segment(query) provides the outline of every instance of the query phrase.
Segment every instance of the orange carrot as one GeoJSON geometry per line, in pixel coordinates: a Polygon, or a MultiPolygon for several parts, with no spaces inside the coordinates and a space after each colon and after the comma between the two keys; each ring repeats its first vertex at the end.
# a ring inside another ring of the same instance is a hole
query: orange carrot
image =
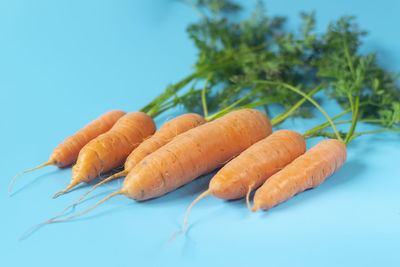
{"type": "Polygon", "coordinates": [[[176,137],[171,141],[148,156],[132,169],[126,178],[121,189],[111,194],[87,210],[63,219],[51,220],[39,225],[64,221],[80,216],[90,211],[105,201],[114,196],[122,194],[132,199],[140,201],[161,196],[193,180],[199,176],[208,173],[221,166],[253,144],[271,134],[272,129],[269,119],[262,113],[256,110],[250,109],[243,109],[231,112],[213,121],[199,126],[181,134],[176,137]]]}
{"type": "Polygon", "coordinates": [[[305,138],[297,132],[286,130],[278,130],[269,136],[253,145],[247,149],[237,157],[223,167],[211,180],[209,186],[210,193],[215,197],[228,200],[234,199],[243,198],[249,190],[250,185],[254,190],[264,183],[266,179],[284,167],[306,151],[306,147],[305,138]]]}
{"type": "MultiPolygon", "coordinates": [[[[155,151],[169,142],[175,137],[180,134],[205,123],[206,121],[202,116],[194,113],[188,113],[182,115],[167,122],[160,127],[153,136],[149,138],[144,141],[134,150],[130,154],[125,161],[124,170],[106,179],[108,181],[115,178],[126,175],[143,159],[147,156],[155,151]]],[[[103,180],[102,183],[107,181],[103,180]]]]}
{"type": "Polygon", "coordinates": [[[340,168],[345,163],[347,156],[346,146],[342,142],[335,139],[329,139],[320,142],[312,148],[289,164],[283,169],[269,178],[256,192],[254,198],[254,205],[251,211],[256,211],[259,209],[267,210],[287,200],[296,194],[308,189],[316,187],[340,168]]]}
{"type": "Polygon", "coordinates": [[[137,147],[143,140],[155,132],[155,124],[151,117],[141,112],[132,112],[121,117],[109,131],[92,140],[82,148],[79,153],[77,161],[72,170],[73,176],[71,181],[67,188],[55,194],[54,197],[58,195],[66,192],[75,186],[83,182],[87,183],[91,181],[100,174],[122,165],[124,161],[131,151],[137,147]]]}
{"type": "Polygon", "coordinates": [[[164,124],[156,131],[154,135],[149,138],[145,140],[135,149],[131,153],[127,158],[124,165],[124,170],[117,173],[109,177],[98,183],[71,205],[69,206],[57,216],[53,217],[53,219],[62,215],[66,211],[77,204],[91,192],[101,185],[113,179],[126,175],[144,158],[169,142],[175,137],[180,134],[205,123],[206,121],[202,116],[194,113],[188,113],[177,117],[169,121],[164,124]]]}
{"type": "Polygon", "coordinates": [[[70,165],[75,162],[78,156],[80,150],[90,141],[100,135],[108,131],[116,122],[120,118],[126,113],[119,110],[112,110],[102,115],[95,120],[88,124],[82,129],[73,135],[67,138],[53,150],[48,161],[32,169],[22,172],[15,176],[10,185],[9,192],[11,192],[12,186],[18,176],[25,173],[50,165],[54,165],[60,167],[65,167],[70,165]]]}
{"type": "Polygon", "coordinates": [[[141,161],[128,175],[123,184],[121,192],[133,199],[140,201],[161,196],[183,185],[204,174],[208,173],[221,166],[253,144],[271,134],[272,128],[269,120],[264,114],[256,110],[250,109],[244,109],[229,113],[220,118],[190,130],[176,137],[175,139],[141,161]]]}
{"type": "Polygon", "coordinates": [[[211,194],[215,197],[228,200],[242,198],[247,195],[247,199],[250,192],[258,187],[262,184],[272,175],[276,173],[306,151],[306,147],[305,138],[297,132],[286,130],[278,130],[269,136],[259,141],[251,146],[234,159],[221,168],[210,181],[209,188],[195,199],[190,205],[186,212],[183,230],[176,233],[174,235],[185,231],[187,224],[187,219],[190,211],[194,204],[204,197],[211,194]]]}

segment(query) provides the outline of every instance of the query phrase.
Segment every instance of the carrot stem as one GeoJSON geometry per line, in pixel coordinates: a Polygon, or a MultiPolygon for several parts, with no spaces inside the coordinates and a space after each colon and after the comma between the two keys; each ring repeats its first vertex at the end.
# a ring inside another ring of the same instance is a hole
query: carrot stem
{"type": "Polygon", "coordinates": [[[283,86],[292,91],[304,97],[305,98],[315,106],[327,119],[331,125],[337,137],[337,139],[343,142],[344,142],[339,133],[335,125],[330,117],[322,107],[311,97],[306,94],[300,90],[291,85],[282,82],[264,81],[257,81],[257,83],[268,84],[279,85],[283,86]]]}
{"type": "Polygon", "coordinates": [[[30,172],[37,169],[50,165],[52,165],[52,162],[50,161],[47,162],[42,164],[36,167],[22,172],[16,175],[11,182],[9,188],[8,192],[8,196],[11,196],[11,193],[13,185],[17,178],[18,177],[23,174],[29,172],[30,172]]]}
{"type": "MultiPolygon", "coordinates": [[[[353,88],[352,87],[349,89],[348,96],[349,100],[352,111],[352,123],[350,127],[350,129],[345,138],[344,142],[346,146],[347,146],[352,139],[353,134],[354,134],[357,123],[359,108],[359,101],[360,99],[358,90],[357,95],[355,99],[355,103],[354,104],[353,97],[353,96],[351,92],[353,88]]],[[[343,37],[343,43],[346,59],[353,78],[353,84],[356,84],[357,79],[357,75],[354,68],[352,59],[351,58],[347,41],[345,37],[343,37]]]]}
{"type": "MultiPolygon", "coordinates": [[[[254,90],[240,99],[234,102],[234,103],[227,107],[210,116],[206,117],[206,121],[211,121],[223,115],[234,108],[236,106],[249,97],[255,94],[258,90],[254,90]]],[[[241,108],[243,107],[239,107],[239,109],[241,108]]]]}
{"type": "Polygon", "coordinates": [[[169,108],[162,109],[160,106],[172,96],[176,94],[180,90],[183,88],[194,79],[199,79],[207,73],[213,71],[230,64],[231,59],[235,56],[243,55],[254,52],[258,50],[262,50],[270,44],[268,43],[265,43],[252,47],[247,50],[243,52],[231,51],[233,52],[229,54],[216,61],[216,65],[200,68],[177,83],[173,85],[168,88],[140,110],[141,111],[146,113],[150,116],[154,118],[161,114],[163,112],[169,108]]]}
{"type": "MultiPolygon", "coordinates": [[[[274,126],[278,125],[288,118],[291,114],[303,104],[307,99],[308,98],[303,97],[303,98],[290,108],[278,115],[274,118],[271,120],[271,124],[274,126]]],[[[312,90],[308,95],[310,97],[322,89],[326,85],[322,84],[321,85],[312,90]]]]}
{"type": "MultiPolygon", "coordinates": [[[[305,138],[309,138],[313,136],[312,134],[326,128],[330,126],[331,125],[327,124],[324,123],[311,129],[303,133],[303,135],[305,138]]],[[[382,121],[378,119],[363,119],[358,121],[359,122],[374,123],[378,123],[382,121]]],[[[345,120],[347,121],[343,121],[335,122],[336,125],[351,123],[354,121],[350,120],[345,120]]],[[[357,135],[358,135],[358,133],[354,134],[357,135]]],[[[334,117],[333,120],[335,120],[334,117]]],[[[353,139],[355,138],[350,138],[353,139]]],[[[388,130],[390,130],[389,128],[388,130]]],[[[393,130],[392,128],[391,130],[393,130]]]]}
{"type": "MultiPolygon", "coordinates": [[[[307,138],[313,133],[326,128],[330,126],[329,120],[303,133],[303,137],[304,136],[307,138]]],[[[332,118],[333,121],[352,111],[352,110],[350,107],[339,114],[333,117],[332,118]]],[[[360,120],[360,122],[379,123],[381,121],[378,119],[362,119],[364,120],[360,120]]],[[[366,102],[363,102],[359,104],[359,108],[360,107],[369,103],[366,102]]],[[[334,124],[338,124],[340,123],[336,123],[334,124]]]]}
{"type": "MultiPolygon", "coordinates": [[[[327,121],[303,133],[303,136],[308,136],[313,133],[319,130],[324,129],[330,126],[329,121],[327,121]]],[[[339,118],[351,111],[351,109],[348,109],[346,110],[332,118],[333,122],[334,121],[339,118]]]]}
{"type": "Polygon", "coordinates": [[[351,138],[354,133],[357,123],[359,107],[359,96],[357,96],[356,99],[354,107],[354,111],[352,115],[352,123],[349,131],[347,135],[346,136],[345,141],[344,141],[346,145],[348,145],[350,141],[353,138],[351,138]]]}
{"type": "MultiPolygon", "coordinates": [[[[271,125],[274,126],[278,125],[288,118],[294,111],[298,108],[308,99],[305,98],[300,99],[297,103],[274,118],[271,119],[271,125]]],[[[258,101],[254,102],[232,109],[231,111],[237,110],[245,108],[253,108],[267,104],[275,102],[277,100],[273,97],[267,97],[269,98],[264,98],[258,101]]],[[[308,95],[310,96],[310,97],[320,90],[325,86],[321,85],[312,90],[308,95]]],[[[244,99],[239,100],[243,102],[244,99]]],[[[237,102],[233,104],[233,105],[238,103],[237,102]]],[[[219,113],[218,116],[220,116],[219,113]]],[[[247,95],[246,98],[248,97],[247,95]]]]}
{"type": "Polygon", "coordinates": [[[203,107],[204,117],[208,117],[208,110],[206,96],[206,90],[209,83],[212,78],[213,74],[212,71],[208,76],[205,82],[203,87],[201,96],[202,102],[203,107]]]}
{"type": "MultiPolygon", "coordinates": [[[[252,103],[234,108],[236,106],[246,99],[247,98],[255,93],[256,92],[252,92],[238,100],[229,106],[222,110],[206,118],[208,122],[209,121],[221,116],[227,112],[244,108],[252,108],[267,104],[273,102],[274,98],[265,98],[258,101],[254,103],[252,103]]],[[[271,119],[271,123],[273,127],[274,126],[278,125],[288,118],[291,114],[303,104],[307,99],[308,98],[303,97],[303,98],[290,108],[275,117],[275,118],[271,119]]],[[[312,90],[308,95],[310,97],[322,89],[323,89],[325,85],[321,84],[321,85],[312,90]]]]}
{"type": "Polygon", "coordinates": [[[167,100],[174,94],[181,89],[191,81],[197,76],[202,74],[201,73],[205,71],[204,70],[202,71],[194,72],[183,79],[169,88],[154,99],[148,104],[139,111],[141,111],[146,113],[154,118],[154,114],[159,110],[159,106],[167,100]]]}
{"type": "Polygon", "coordinates": [[[360,132],[356,133],[353,135],[352,136],[349,142],[351,142],[353,139],[362,135],[371,134],[379,133],[384,132],[389,132],[389,131],[393,132],[400,133],[400,129],[386,128],[383,129],[370,131],[360,132]]]}

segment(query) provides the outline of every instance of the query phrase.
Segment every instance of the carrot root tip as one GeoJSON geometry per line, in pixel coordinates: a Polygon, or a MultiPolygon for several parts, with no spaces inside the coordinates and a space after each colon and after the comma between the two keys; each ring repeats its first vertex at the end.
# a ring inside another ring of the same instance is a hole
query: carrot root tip
{"type": "MultiPolygon", "coordinates": [[[[120,172],[119,172],[109,177],[98,183],[94,186],[88,191],[84,194],[76,201],[63,210],[62,212],[55,216],[50,219],[51,220],[53,220],[61,216],[67,211],[70,209],[75,207],[80,202],[89,194],[93,191],[99,186],[111,180],[125,175],[128,172],[125,170],[120,172]]],[[[121,189],[121,193],[123,194],[126,192],[122,190],[121,189]]],[[[54,199],[54,196],[53,197],[54,199]]]]}
{"type": "Polygon", "coordinates": [[[51,161],[49,161],[47,162],[42,164],[36,167],[22,172],[16,175],[11,182],[9,188],[8,193],[9,198],[12,194],[11,195],[13,185],[17,178],[21,175],[25,173],[33,171],[46,166],[53,164],[51,161]]]}
{"type": "Polygon", "coordinates": [[[177,231],[173,233],[168,242],[167,245],[168,246],[172,243],[176,236],[177,236],[181,234],[185,233],[185,230],[179,230],[181,231],[177,231]]]}
{"type": "Polygon", "coordinates": [[[259,207],[255,205],[249,210],[252,212],[257,212],[259,209],[259,207]]]}
{"type": "Polygon", "coordinates": [[[186,212],[183,227],[183,229],[179,231],[173,233],[171,237],[168,242],[168,245],[174,240],[176,236],[185,232],[187,228],[188,216],[192,208],[199,200],[212,193],[210,189],[208,189],[202,193],[191,203],[186,212]]]}
{"type": "Polygon", "coordinates": [[[58,197],[59,195],[63,194],[63,191],[60,191],[58,192],[52,196],[52,199],[54,199],[58,197]]]}
{"type": "Polygon", "coordinates": [[[60,191],[56,193],[51,197],[54,199],[58,197],[58,196],[66,193],[67,192],[66,188],[65,190],[60,191]]]}
{"type": "Polygon", "coordinates": [[[52,198],[54,199],[59,196],[59,195],[64,194],[70,190],[72,188],[78,184],[79,183],[75,181],[71,181],[71,182],[65,189],[60,191],[55,194],[54,194],[52,198]]]}

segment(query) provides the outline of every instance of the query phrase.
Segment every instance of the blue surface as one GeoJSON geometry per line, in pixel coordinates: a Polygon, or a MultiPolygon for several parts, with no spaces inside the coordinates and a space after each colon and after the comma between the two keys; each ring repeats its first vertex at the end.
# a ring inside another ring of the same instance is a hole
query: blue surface
{"type": "MultiPolygon", "coordinates": [[[[184,31],[187,24],[197,18],[196,12],[179,1],[76,1],[16,0],[12,1],[0,1],[0,124],[2,128],[0,138],[2,175],[0,201],[2,215],[0,235],[0,266],[168,266],[244,266],[357,266],[400,266],[400,216],[399,137],[392,134],[385,134],[361,137],[350,145],[348,161],[343,168],[319,187],[306,192],[267,212],[249,213],[243,200],[229,202],[209,197],[201,201],[192,211],[187,234],[178,236],[172,245],[166,246],[170,235],[181,228],[185,210],[194,197],[206,188],[210,176],[201,178],[161,198],[143,203],[137,203],[121,196],[112,199],[85,217],[66,223],[44,227],[22,242],[16,240],[27,228],[54,215],[81,195],[89,187],[83,187],[55,200],[51,199],[52,194],[66,186],[71,176],[71,169],[46,168],[24,176],[16,183],[14,197],[7,198],[8,182],[18,172],[46,161],[52,149],[66,137],[102,113],[110,109],[137,110],[164,89],[168,83],[177,81],[189,73],[197,53],[184,31]]],[[[290,16],[290,26],[297,25],[299,11],[317,10],[317,20],[322,30],[330,20],[345,14],[356,14],[361,26],[371,32],[365,40],[365,51],[379,50],[379,60],[387,68],[400,70],[400,38],[398,34],[400,1],[351,1],[283,0],[266,2],[270,13],[290,16]]],[[[78,209],[84,209],[120,186],[120,181],[116,181],[101,188],[78,209]]],[[[324,120],[320,117],[310,121],[293,124],[289,121],[283,126],[301,131],[324,120]]],[[[340,110],[332,103],[324,103],[330,114],[335,114],[340,110]]],[[[170,115],[180,114],[181,110],[175,110],[157,121],[159,125],[170,115]]],[[[246,7],[252,7],[255,1],[246,1],[246,7]]],[[[318,140],[310,140],[310,146],[318,140]]]]}

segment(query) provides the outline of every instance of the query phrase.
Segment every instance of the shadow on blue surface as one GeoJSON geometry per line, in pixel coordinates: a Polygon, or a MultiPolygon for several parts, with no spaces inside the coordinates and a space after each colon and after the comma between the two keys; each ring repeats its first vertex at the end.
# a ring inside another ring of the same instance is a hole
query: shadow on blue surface
{"type": "MultiPolygon", "coordinates": [[[[78,221],[90,220],[105,215],[109,216],[114,213],[129,209],[138,204],[143,205],[151,205],[158,206],[169,205],[175,201],[179,202],[183,199],[187,199],[189,204],[195,196],[206,189],[208,185],[209,181],[214,174],[214,171],[213,173],[203,176],[188,184],[183,186],[172,192],[158,198],[152,199],[146,201],[140,202],[135,202],[131,200],[133,202],[123,206],[112,207],[108,209],[96,213],[70,220],[60,223],[66,223],[78,221]]],[[[80,202],[80,206],[81,205],[92,202],[89,206],[85,206],[82,210],[84,210],[102,199],[109,194],[116,190],[113,185],[121,182],[118,180],[113,180],[107,184],[114,189],[109,190],[100,193],[94,194],[85,199],[80,202]],[[95,202],[92,200],[96,200],[95,202]]],[[[87,184],[83,184],[77,187],[76,190],[83,188],[91,187],[100,181],[100,178],[96,178],[95,180],[87,184]]],[[[80,207],[75,207],[66,212],[63,217],[69,216],[76,211],[80,207]]],[[[27,237],[28,237],[39,229],[39,228],[31,232],[27,237]]]]}
{"type": "MultiPolygon", "coordinates": [[[[115,213],[121,212],[125,210],[130,209],[137,204],[147,206],[161,207],[167,205],[175,204],[183,202],[190,204],[196,196],[207,189],[210,180],[214,175],[216,171],[200,177],[190,183],[181,187],[176,190],[158,198],[153,199],[141,202],[132,202],[128,204],[115,206],[74,219],[61,223],[72,223],[78,221],[83,221],[90,220],[102,216],[110,216],[115,213]]],[[[293,208],[293,206],[305,204],[303,202],[315,201],[318,195],[324,194],[328,191],[361,177],[363,170],[365,166],[360,162],[356,160],[351,160],[344,165],[341,169],[316,189],[308,190],[279,205],[268,211],[263,213],[262,217],[269,216],[275,212],[293,208]]],[[[116,191],[115,187],[119,188],[121,180],[113,180],[107,184],[112,189],[94,194],[83,200],[80,204],[84,206],[83,210],[93,205],[110,193],[116,191]],[[83,205],[90,202],[92,204],[83,205]]],[[[202,218],[191,221],[188,225],[187,231],[183,234],[185,241],[185,250],[189,249],[194,246],[194,242],[190,237],[190,230],[197,225],[201,225],[203,221],[207,220],[211,217],[220,215],[220,210],[210,210],[211,214],[202,218]]],[[[238,218],[242,218],[249,215],[244,198],[236,200],[224,201],[241,214],[237,214],[238,218]]],[[[101,180],[98,178],[87,184],[83,184],[76,188],[76,190],[92,186],[101,180]]],[[[80,207],[74,207],[63,215],[67,216],[73,214],[80,207]]],[[[210,207],[215,206],[215,202],[210,202],[204,201],[201,205],[210,207]]],[[[36,179],[17,191],[16,193],[31,185],[36,179]]],[[[30,233],[26,238],[28,237],[43,227],[43,225],[30,233]]],[[[38,177],[49,176],[57,171],[54,171],[38,177]]],[[[177,222],[177,230],[182,227],[181,222],[177,222]]],[[[114,171],[106,174],[108,175],[116,172],[114,171]]],[[[360,147],[365,149],[365,145],[360,147]]],[[[251,196],[252,199],[254,191],[251,196]]]]}

